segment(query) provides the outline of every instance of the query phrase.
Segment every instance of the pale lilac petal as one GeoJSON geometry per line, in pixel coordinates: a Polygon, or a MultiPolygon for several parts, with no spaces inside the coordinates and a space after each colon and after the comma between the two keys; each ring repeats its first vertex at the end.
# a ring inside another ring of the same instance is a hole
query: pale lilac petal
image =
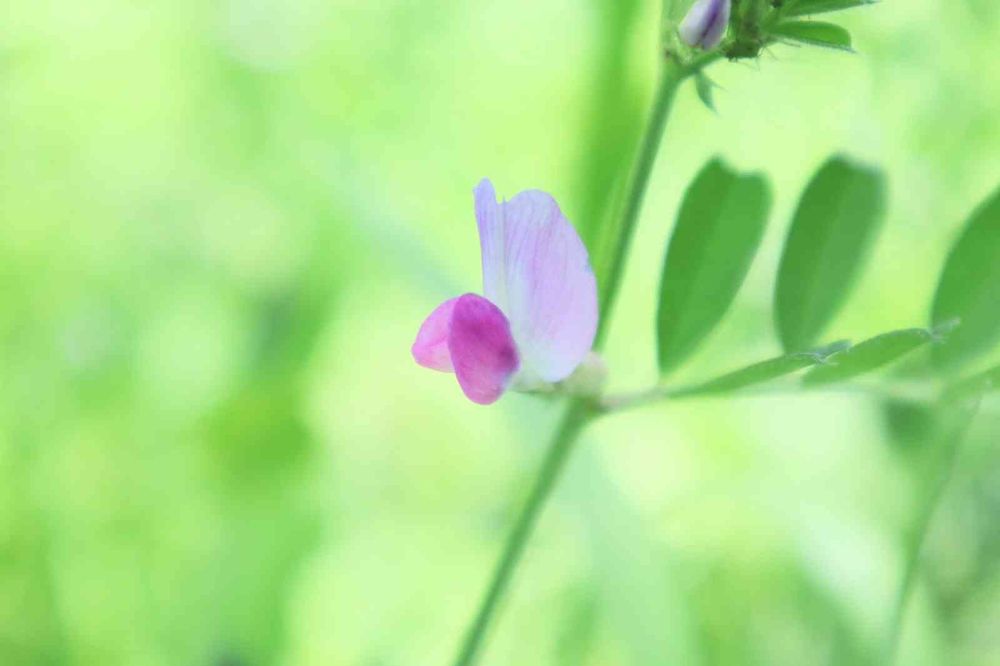
{"type": "Polygon", "coordinates": [[[690,46],[696,46],[707,50],[715,47],[720,42],[729,22],[731,7],[731,0],[697,0],[680,24],[678,31],[683,41],[690,46]]]}
{"type": "Polygon", "coordinates": [[[596,282],[583,243],[552,197],[542,191],[523,191],[508,202],[497,203],[491,182],[484,179],[475,190],[476,210],[483,255],[484,295],[506,314],[521,357],[522,375],[526,384],[538,380],[555,383],[569,376],[590,350],[596,330],[598,317],[596,282]]]}
{"type": "Polygon", "coordinates": [[[435,370],[446,372],[454,372],[453,364],[448,346],[448,340],[453,312],[459,298],[452,298],[439,305],[425,320],[421,326],[411,349],[413,357],[419,365],[435,370]]]}
{"type": "Polygon", "coordinates": [[[488,404],[495,402],[505,390],[513,374],[518,370],[519,364],[518,352],[512,337],[508,320],[497,306],[486,299],[474,294],[465,294],[457,299],[452,313],[448,343],[451,358],[460,386],[467,397],[475,403],[488,404]]]}
{"type": "Polygon", "coordinates": [[[504,278],[504,228],[501,205],[497,201],[492,182],[484,178],[474,190],[475,209],[480,240],[483,282],[483,295],[503,309],[506,301],[504,278]]]}

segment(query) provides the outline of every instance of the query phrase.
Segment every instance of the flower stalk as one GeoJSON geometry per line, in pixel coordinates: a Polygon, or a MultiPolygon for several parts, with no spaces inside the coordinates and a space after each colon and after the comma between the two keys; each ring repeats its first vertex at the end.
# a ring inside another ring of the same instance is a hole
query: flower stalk
{"type": "MultiPolygon", "coordinates": [[[[603,282],[599,290],[600,316],[594,348],[599,349],[606,337],[607,327],[612,315],[627,256],[668,117],[678,88],[686,78],[719,57],[717,51],[704,54],[685,65],[668,53],[662,68],[652,106],[629,182],[625,203],[617,220],[606,230],[601,243],[601,254],[597,257],[603,282]]],[[[471,666],[475,662],[500,602],[509,585],[533,528],[563,469],[579,435],[590,420],[600,413],[593,399],[575,396],[570,401],[561,423],[553,437],[529,495],[510,532],[489,584],[454,662],[454,666],[471,666]]]]}
{"type": "Polygon", "coordinates": [[[896,663],[908,606],[917,580],[926,540],[934,517],[951,481],[955,474],[966,432],[979,408],[980,397],[955,404],[944,406],[953,420],[932,442],[938,453],[930,466],[929,478],[924,482],[923,495],[911,527],[906,536],[904,562],[901,580],[896,594],[886,635],[882,662],[887,666],[892,666],[896,663]]]}
{"type": "Polygon", "coordinates": [[[578,397],[570,403],[543,459],[535,482],[508,537],[493,576],[472,623],[462,643],[454,666],[471,666],[475,661],[497,608],[509,584],[515,569],[520,560],[533,528],[567,461],[579,434],[591,417],[592,412],[588,402],[578,397]]]}

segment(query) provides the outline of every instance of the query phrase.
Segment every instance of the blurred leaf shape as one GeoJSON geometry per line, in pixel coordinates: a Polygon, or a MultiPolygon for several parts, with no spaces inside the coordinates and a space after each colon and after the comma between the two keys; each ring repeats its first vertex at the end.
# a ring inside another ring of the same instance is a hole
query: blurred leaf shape
{"type": "Polygon", "coordinates": [[[937,426],[938,410],[935,405],[929,405],[899,398],[886,398],[880,402],[879,409],[885,431],[887,443],[897,452],[903,454],[913,454],[918,453],[926,448],[928,436],[937,426]]]}
{"type": "Polygon", "coordinates": [[[682,202],[677,223],[668,247],[661,282],[658,315],[658,356],[661,373],[666,373],[680,365],[722,319],[743,281],[761,241],[770,205],[769,186],[761,174],[740,174],[730,169],[720,159],[712,159],[699,173],[689,187],[682,202]]]}
{"type": "Polygon", "coordinates": [[[962,234],[948,256],[939,282],[933,304],[931,320],[936,323],[955,318],[961,322],[959,326],[946,343],[935,350],[934,359],[939,368],[948,369],[955,368],[988,350],[1000,340],[1000,187],[972,213],[962,234]]]}
{"type": "Polygon", "coordinates": [[[825,363],[830,357],[850,347],[850,342],[843,340],[811,351],[791,353],[756,363],[689,388],[679,390],[675,395],[688,396],[719,394],[732,392],[756,385],[763,384],[805,368],[825,363]]]}
{"type": "Polygon", "coordinates": [[[1000,365],[999,365],[985,371],[953,383],[945,391],[944,398],[951,401],[971,398],[995,391],[1000,391],[1000,365]]]}
{"type": "Polygon", "coordinates": [[[788,17],[792,17],[818,14],[850,9],[862,6],[876,4],[875,0],[792,0],[781,10],[782,16],[788,17]]]}
{"type": "Polygon", "coordinates": [[[627,75],[631,41],[642,17],[639,0],[605,0],[598,5],[599,18],[594,66],[590,70],[590,79],[586,89],[591,91],[586,103],[584,131],[573,194],[579,212],[574,221],[587,247],[594,251],[601,241],[602,225],[620,204],[624,182],[622,174],[627,172],[636,151],[643,120],[641,88],[633,77],[627,75]]]}
{"type": "Polygon", "coordinates": [[[935,340],[935,334],[925,329],[913,328],[885,333],[866,340],[832,357],[829,364],[814,368],[803,377],[803,383],[812,386],[846,380],[882,368],[903,356],[935,340]]]}
{"type": "Polygon", "coordinates": [[[780,262],[775,293],[775,313],[777,330],[785,351],[805,350],[813,344],[844,303],[876,236],[883,217],[885,193],[884,179],[880,171],[856,164],[841,156],[834,156],[823,165],[805,189],[793,219],[780,262]]]}
{"type": "Polygon", "coordinates": [[[830,23],[815,21],[791,21],[779,23],[770,30],[771,35],[784,39],[811,45],[846,51],[853,51],[851,37],[848,31],[840,26],[830,23]]]}
{"type": "Polygon", "coordinates": [[[694,76],[695,86],[697,94],[701,102],[710,110],[716,112],[713,96],[713,92],[716,85],[702,70],[698,70],[694,76]]]}

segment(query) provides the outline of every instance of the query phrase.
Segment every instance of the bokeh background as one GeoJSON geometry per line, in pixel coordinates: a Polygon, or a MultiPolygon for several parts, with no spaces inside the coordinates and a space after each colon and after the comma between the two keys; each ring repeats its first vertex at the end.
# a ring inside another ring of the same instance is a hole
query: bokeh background
{"type": "MultiPolygon", "coordinates": [[[[470,189],[485,175],[508,197],[526,187],[550,190],[591,242],[631,151],[654,80],[659,7],[651,0],[228,0],[37,0],[6,3],[0,42],[0,664],[409,666],[447,663],[483,586],[560,406],[516,394],[487,409],[465,401],[452,378],[418,369],[408,347],[422,318],[445,297],[479,288],[479,258],[470,189]]],[[[589,430],[538,529],[488,646],[484,664],[696,665],[876,664],[905,558],[906,534],[925,496],[927,426],[920,410],[859,395],[818,393],[661,405],[605,420],[589,430]]],[[[715,65],[717,115],[684,88],[663,142],[607,351],[613,388],[638,388],[655,380],[653,317],[659,265],[683,188],[711,155],[770,176],[776,200],[765,243],[732,313],[677,379],[696,378],[778,353],[770,306],[780,245],[800,189],[827,155],[838,150],[887,170],[890,210],[877,251],[829,338],[855,338],[925,322],[941,264],[965,217],[1000,181],[1000,80],[995,66],[1000,7],[994,0],[884,2],[837,18],[853,31],[858,55],[776,45],[757,62],[715,65]]],[[[995,398],[975,418],[935,521],[906,620],[899,664],[996,666],[1000,659],[1000,412],[995,398]]]]}

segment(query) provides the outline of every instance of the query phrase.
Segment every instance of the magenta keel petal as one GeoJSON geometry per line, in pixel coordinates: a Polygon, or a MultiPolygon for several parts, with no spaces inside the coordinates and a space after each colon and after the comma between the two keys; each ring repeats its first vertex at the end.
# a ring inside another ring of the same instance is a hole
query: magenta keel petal
{"type": "Polygon", "coordinates": [[[497,203],[493,187],[488,180],[483,180],[475,190],[476,210],[483,256],[484,295],[506,313],[521,357],[522,371],[527,378],[555,382],[568,377],[590,350],[595,336],[598,318],[596,283],[585,246],[552,197],[544,192],[533,190],[519,193],[509,202],[497,203]]]}
{"type": "Polygon", "coordinates": [[[495,402],[505,390],[512,375],[518,370],[519,364],[518,352],[507,319],[497,306],[486,299],[474,294],[466,294],[457,299],[452,315],[448,343],[451,361],[461,388],[469,399],[480,404],[489,404],[495,402]]]}
{"type": "Polygon", "coordinates": [[[425,320],[421,326],[411,350],[413,357],[419,365],[431,369],[446,372],[453,372],[453,366],[448,344],[448,339],[453,311],[459,298],[452,298],[439,305],[425,320]]]}

